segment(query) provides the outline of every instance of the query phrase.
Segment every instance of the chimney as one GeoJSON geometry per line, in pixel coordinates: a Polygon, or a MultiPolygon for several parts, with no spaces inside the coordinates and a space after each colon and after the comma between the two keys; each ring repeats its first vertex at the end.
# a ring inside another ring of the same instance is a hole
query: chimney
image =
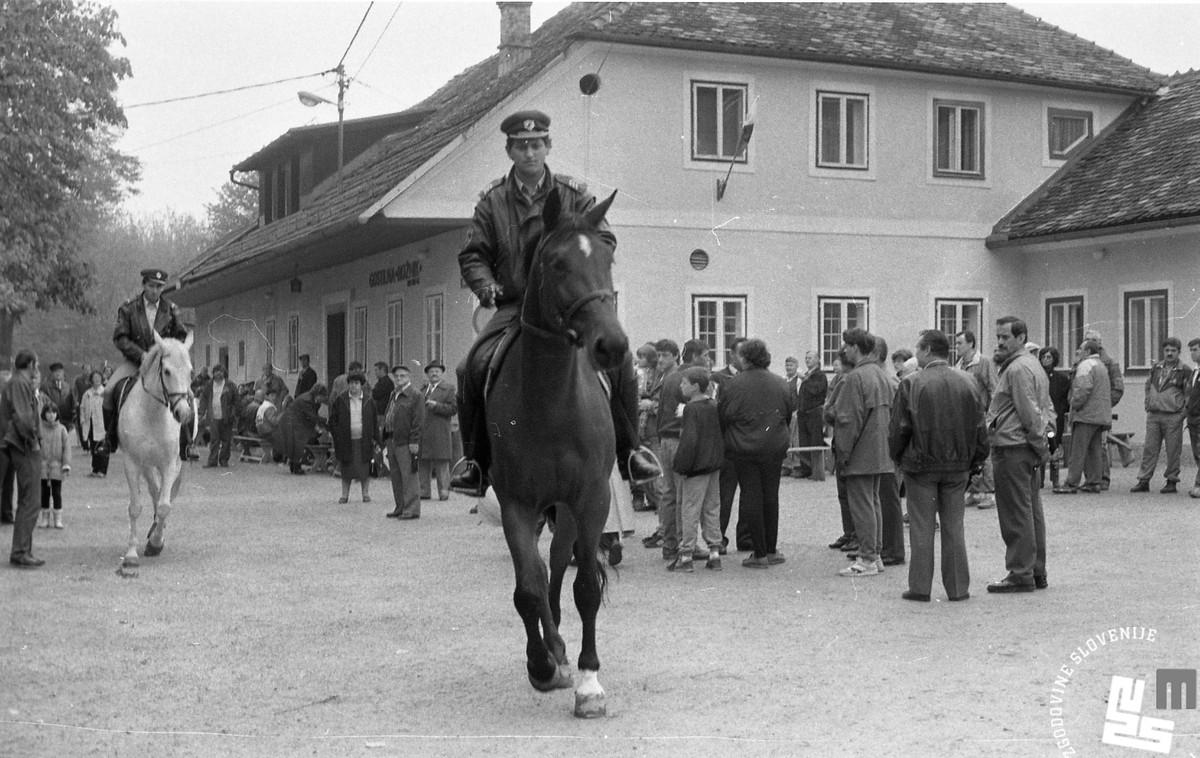
{"type": "Polygon", "coordinates": [[[502,77],[518,67],[530,58],[531,50],[531,21],[530,10],[531,2],[497,2],[501,16],[500,41],[499,47],[500,55],[498,74],[502,77]]]}

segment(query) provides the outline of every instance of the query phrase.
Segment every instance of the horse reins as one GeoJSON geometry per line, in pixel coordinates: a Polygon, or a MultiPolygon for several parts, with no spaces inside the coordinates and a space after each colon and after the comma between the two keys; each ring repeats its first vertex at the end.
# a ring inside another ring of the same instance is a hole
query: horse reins
{"type": "Polygon", "coordinates": [[[143,388],[148,395],[174,413],[173,407],[180,398],[185,398],[190,401],[193,395],[190,389],[182,392],[169,392],[166,385],[164,365],[161,350],[155,356],[154,360],[158,361],[158,373],[161,392],[161,397],[154,394],[146,384],[146,378],[144,372],[140,377],[143,388]]]}
{"type": "MultiPolygon", "coordinates": [[[[586,293],[574,301],[564,310],[555,314],[563,328],[561,332],[549,330],[533,324],[527,320],[525,311],[528,303],[528,299],[523,299],[520,320],[521,326],[540,336],[553,339],[562,338],[572,345],[578,347],[582,347],[582,336],[575,330],[569,326],[570,321],[580,309],[594,300],[606,301],[611,302],[615,296],[612,290],[601,289],[586,293]]],[[[544,287],[546,280],[544,271],[539,271],[539,291],[544,287]]],[[[539,269],[542,268],[541,244],[535,254],[539,269]]]]}

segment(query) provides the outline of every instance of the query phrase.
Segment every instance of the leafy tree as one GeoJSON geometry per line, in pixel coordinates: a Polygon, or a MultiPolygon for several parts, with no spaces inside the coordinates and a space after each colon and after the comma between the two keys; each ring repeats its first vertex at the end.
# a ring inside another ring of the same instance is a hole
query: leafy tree
{"type": "Polygon", "coordinates": [[[123,302],[141,291],[139,270],[152,265],[176,272],[207,247],[211,238],[208,228],[191,214],[166,210],[148,214],[110,213],[81,237],[78,249],[78,263],[93,272],[87,292],[88,303],[95,307],[92,316],[61,305],[29,312],[14,329],[14,338],[19,345],[34,345],[45,364],[57,360],[70,365],[120,360],[111,341],[116,308],[123,302]]]}
{"type": "Polygon", "coordinates": [[[258,190],[228,181],[216,191],[218,197],[215,202],[205,204],[208,225],[214,242],[233,232],[240,231],[256,223],[258,212],[258,190]]]}
{"type": "Polygon", "coordinates": [[[95,310],[87,295],[95,270],[77,255],[86,233],[124,196],[138,176],[138,162],[114,149],[116,133],[127,124],[115,96],[118,82],[130,75],[129,60],[111,55],[109,48],[125,42],[115,27],[116,13],[86,0],[0,0],[0,325],[0,365],[8,366],[14,325],[31,309],[44,310],[59,305],[85,313],[95,310]]]}

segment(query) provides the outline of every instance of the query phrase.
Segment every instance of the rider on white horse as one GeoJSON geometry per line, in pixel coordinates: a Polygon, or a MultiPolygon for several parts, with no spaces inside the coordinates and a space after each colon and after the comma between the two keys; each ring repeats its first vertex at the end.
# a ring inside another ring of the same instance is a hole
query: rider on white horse
{"type": "Polygon", "coordinates": [[[154,331],[165,338],[186,339],[187,331],[180,318],[177,306],[162,296],[167,280],[167,271],[157,268],[141,270],[143,292],[119,306],[113,337],[114,344],[126,358],[116,368],[105,387],[103,410],[109,452],[117,450],[117,402],[112,394],[120,379],[136,376],[144,354],[154,347],[154,331]]]}

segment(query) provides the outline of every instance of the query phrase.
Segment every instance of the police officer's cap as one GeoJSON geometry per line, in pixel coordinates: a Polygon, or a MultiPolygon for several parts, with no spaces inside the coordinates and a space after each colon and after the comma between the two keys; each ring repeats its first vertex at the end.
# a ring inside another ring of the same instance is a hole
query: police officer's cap
{"type": "Polygon", "coordinates": [[[500,128],[509,138],[522,139],[543,138],[549,136],[550,117],[541,111],[533,110],[515,112],[503,120],[500,128]]]}
{"type": "Polygon", "coordinates": [[[150,282],[154,282],[166,284],[168,278],[166,270],[154,268],[149,268],[141,271],[142,280],[143,284],[150,282]]]}

